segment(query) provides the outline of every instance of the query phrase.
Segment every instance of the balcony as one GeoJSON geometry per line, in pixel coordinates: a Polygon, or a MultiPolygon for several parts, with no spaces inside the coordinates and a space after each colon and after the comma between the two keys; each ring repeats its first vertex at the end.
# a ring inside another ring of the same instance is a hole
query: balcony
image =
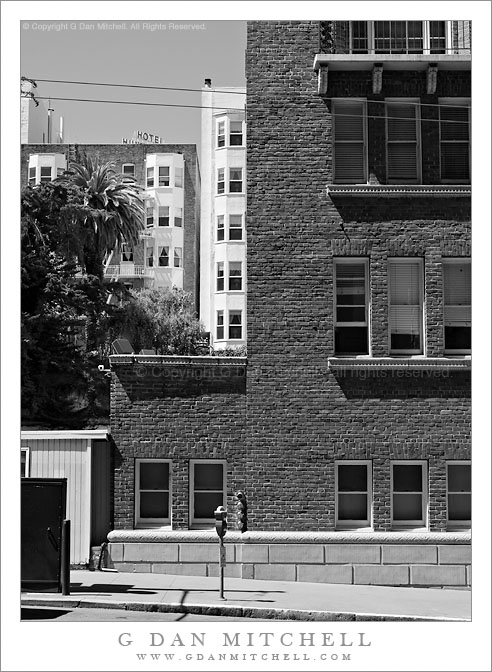
{"type": "Polygon", "coordinates": [[[153,277],[153,269],[145,267],[144,265],[138,265],[128,262],[126,263],[122,263],[118,265],[110,265],[105,268],[105,277],[111,280],[115,280],[121,278],[138,278],[153,277]]]}
{"type": "Polygon", "coordinates": [[[431,62],[441,70],[471,70],[471,21],[332,21],[320,23],[320,36],[319,53],[315,56],[314,69],[318,70],[322,67],[329,67],[330,71],[363,70],[371,70],[376,63],[386,70],[425,70],[431,62]]]}

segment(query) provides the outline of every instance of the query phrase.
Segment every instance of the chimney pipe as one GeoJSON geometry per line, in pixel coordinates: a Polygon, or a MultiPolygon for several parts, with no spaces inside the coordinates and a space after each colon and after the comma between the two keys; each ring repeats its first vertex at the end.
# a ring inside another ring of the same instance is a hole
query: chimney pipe
{"type": "Polygon", "coordinates": [[[205,87],[210,88],[211,88],[212,84],[212,80],[210,78],[206,78],[204,84],[205,87]]]}

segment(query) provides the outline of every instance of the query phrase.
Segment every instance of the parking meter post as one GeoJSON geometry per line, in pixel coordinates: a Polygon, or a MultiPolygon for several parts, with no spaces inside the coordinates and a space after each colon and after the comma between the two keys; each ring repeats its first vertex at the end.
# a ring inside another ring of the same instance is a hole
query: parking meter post
{"type": "Polygon", "coordinates": [[[227,511],[223,506],[219,506],[215,511],[215,525],[219,540],[219,567],[220,589],[219,591],[220,599],[224,599],[224,578],[225,556],[225,549],[223,540],[227,530],[227,511]]]}

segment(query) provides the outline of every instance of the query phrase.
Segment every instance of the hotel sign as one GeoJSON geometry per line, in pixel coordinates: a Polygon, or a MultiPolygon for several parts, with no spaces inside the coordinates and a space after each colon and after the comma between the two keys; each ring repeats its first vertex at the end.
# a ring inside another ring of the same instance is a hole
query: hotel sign
{"type": "Polygon", "coordinates": [[[161,144],[164,142],[161,136],[144,131],[139,130],[135,130],[131,139],[126,138],[122,138],[122,144],[161,144]]]}

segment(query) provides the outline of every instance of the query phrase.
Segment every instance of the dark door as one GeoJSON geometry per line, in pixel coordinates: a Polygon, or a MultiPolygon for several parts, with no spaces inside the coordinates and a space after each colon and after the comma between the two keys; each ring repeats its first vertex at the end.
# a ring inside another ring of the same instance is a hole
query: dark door
{"type": "Polygon", "coordinates": [[[36,478],[21,478],[21,578],[22,588],[26,590],[42,590],[61,591],[61,543],[62,525],[66,511],[66,479],[36,478]]]}

